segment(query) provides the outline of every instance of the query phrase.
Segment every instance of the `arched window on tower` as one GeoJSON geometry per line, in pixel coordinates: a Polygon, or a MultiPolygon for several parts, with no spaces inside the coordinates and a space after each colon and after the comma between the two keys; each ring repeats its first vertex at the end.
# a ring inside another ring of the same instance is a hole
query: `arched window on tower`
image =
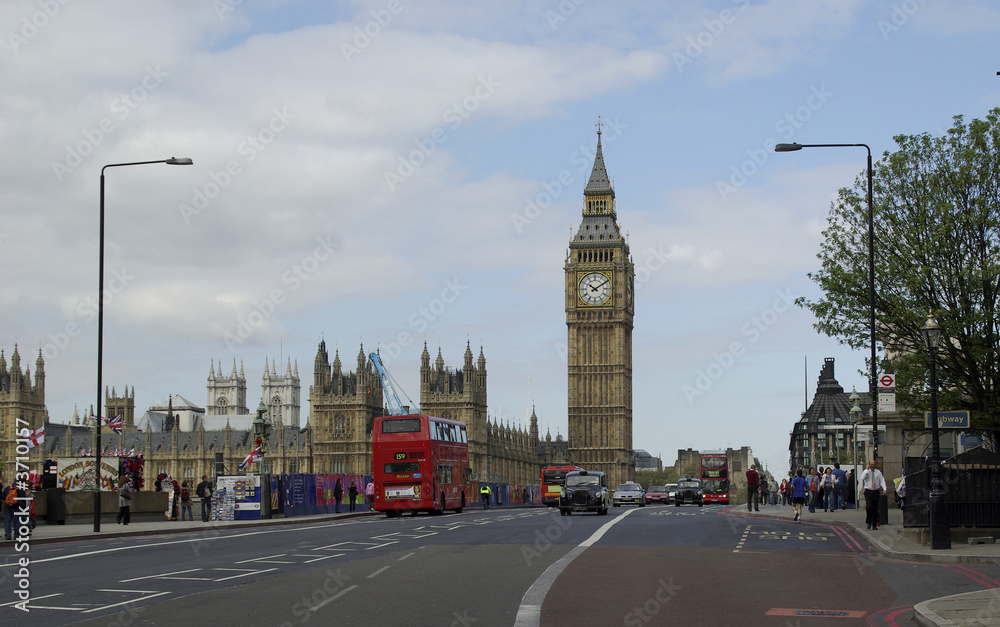
{"type": "Polygon", "coordinates": [[[282,424],[282,405],[280,397],[276,396],[271,399],[270,416],[272,424],[282,424]]]}

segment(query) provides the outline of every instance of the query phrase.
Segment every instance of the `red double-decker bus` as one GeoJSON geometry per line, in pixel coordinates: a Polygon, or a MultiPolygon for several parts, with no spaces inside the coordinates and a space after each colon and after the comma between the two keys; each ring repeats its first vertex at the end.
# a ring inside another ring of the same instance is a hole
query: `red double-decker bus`
{"type": "Polygon", "coordinates": [[[560,493],[563,486],[567,473],[571,471],[579,471],[584,469],[577,466],[567,465],[562,466],[548,466],[543,468],[541,472],[541,479],[542,501],[544,505],[554,507],[558,506],[560,493]]]}
{"type": "Polygon", "coordinates": [[[461,512],[467,503],[468,487],[471,477],[466,426],[463,422],[424,415],[394,415],[375,418],[373,430],[373,451],[375,496],[374,509],[394,518],[404,511],[412,512],[425,511],[436,515],[447,509],[461,512]]]}
{"type": "Polygon", "coordinates": [[[728,457],[723,451],[709,451],[701,453],[700,460],[700,477],[702,481],[704,503],[713,503],[730,504],[730,485],[728,457]]]}

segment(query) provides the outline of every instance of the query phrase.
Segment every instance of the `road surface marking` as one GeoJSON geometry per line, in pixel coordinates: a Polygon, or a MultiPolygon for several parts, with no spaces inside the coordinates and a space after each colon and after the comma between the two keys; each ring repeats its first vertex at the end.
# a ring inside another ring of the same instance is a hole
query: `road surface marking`
{"type": "Polygon", "coordinates": [[[621,515],[606,523],[596,531],[587,539],[561,558],[548,567],[529,588],[522,598],[516,618],[515,627],[538,627],[540,621],[541,607],[546,595],[557,578],[573,560],[587,548],[595,543],[613,526],[638,509],[632,509],[626,511],[621,515]]]}

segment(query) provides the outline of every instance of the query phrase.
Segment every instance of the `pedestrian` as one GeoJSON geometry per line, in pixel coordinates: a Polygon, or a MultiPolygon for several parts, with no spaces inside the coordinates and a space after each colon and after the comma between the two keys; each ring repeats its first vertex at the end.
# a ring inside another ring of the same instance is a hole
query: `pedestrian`
{"type": "Polygon", "coordinates": [[[528,506],[530,503],[530,492],[528,487],[524,486],[522,490],[522,501],[525,506],[528,506]]]}
{"type": "Polygon", "coordinates": [[[789,499],[788,490],[789,484],[787,479],[783,478],[779,486],[779,492],[781,500],[781,505],[789,505],[789,499]]]}
{"type": "Polygon", "coordinates": [[[213,491],[211,482],[209,480],[208,475],[203,475],[202,480],[196,488],[196,494],[201,500],[201,517],[203,522],[209,522],[211,511],[211,503],[213,491]]]}
{"type": "MultiPolygon", "coordinates": [[[[2,497],[4,526],[4,536],[6,540],[13,540],[14,515],[17,499],[23,496],[17,487],[16,482],[12,482],[9,486],[4,487],[0,496],[2,497]]],[[[3,485],[2,479],[0,485],[3,485]]]]}
{"type": "Polygon", "coordinates": [[[846,480],[845,491],[845,499],[847,507],[852,509],[855,508],[855,501],[856,483],[853,467],[848,473],[846,480]]]}
{"type": "Polygon", "coordinates": [[[759,511],[759,493],[758,493],[760,482],[759,475],[755,469],[755,465],[751,464],[750,469],[746,471],[747,485],[747,507],[748,511],[759,511]]]}
{"type": "Polygon", "coordinates": [[[118,524],[128,525],[130,522],[130,507],[133,493],[127,477],[123,475],[119,479],[119,483],[117,488],[119,499],[119,512],[116,518],[118,524]]]}
{"type": "Polygon", "coordinates": [[[879,523],[879,512],[880,496],[887,492],[887,486],[883,474],[876,466],[875,460],[869,460],[867,468],[861,473],[860,480],[865,497],[866,511],[866,524],[868,529],[876,531],[879,523]]]}
{"type": "Polygon", "coordinates": [[[793,521],[801,523],[802,506],[805,503],[807,491],[807,482],[803,476],[802,469],[798,468],[796,471],[796,476],[792,478],[789,487],[789,492],[791,492],[791,503],[795,513],[793,521]]]}
{"type": "Polygon", "coordinates": [[[760,503],[765,506],[769,503],[769,497],[770,499],[768,480],[766,476],[760,477],[759,491],[760,493],[760,503]]]}
{"type": "Polygon", "coordinates": [[[820,483],[820,478],[814,466],[810,470],[810,475],[808,479],[808,509],[810,513],[816,513],[816,505],[819,497],[820,483]]]}
{"type": "Polygon", "coordinates": [[[335,513],[339,513],[339,510],[343,495],[343,489],[340,477],[336,481],[333,492],[335,503],[335,513]]]}
{"type": "Polygon", "coordinates": [[[356,505],[356,501],[359,491],[353,479],[350,484],[348,492],[349,496],[349,511],[354,512],[356,505]]]}
{"type": "Polygon", "coordinates": [[[366,500],[367,500],[369,511],[374,511],[374,496],[375,490],[374,481],[369,481],[365,489],[366,500]]]}
{"type": "Polygon", "coordinates": [[[834,509],[846,509],[845,495],[845,491],[847,474],[840,467],[839,462],[834,464],[834,469],[832,472],[835,478],[834,493],[834,509]]]}
{"type": "Polygon", "coordinates": [[[193,502],[191,498],[188,481],[184,480],[181,485],[180,497],[181,501],[180,505],[181,507],[181,519],[183,522],[186,513],[188,521],[193,521],[193,515],[192,510],[193,502]]]}
{"type": "Polygon", "coordinates": [[[822,477],[822,495],[824,510],[826,512],[832,511],[835,509],[834,504],[834,496],[833,494],[836,480],[832,472],[832,468],[828,466],[825,473],[822,477]]]}

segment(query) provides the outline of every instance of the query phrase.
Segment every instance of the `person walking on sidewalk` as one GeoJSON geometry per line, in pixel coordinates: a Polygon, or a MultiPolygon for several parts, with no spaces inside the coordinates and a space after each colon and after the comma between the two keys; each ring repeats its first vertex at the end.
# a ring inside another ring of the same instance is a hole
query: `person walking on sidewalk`
{"type": "Polygon", "coordinates": [[[807,482],[803,476],[802,469],[800,468],[796,470],[796,476],[792,478],[788,490],[791,495],[791,504],[795,512],[794,521],[801,522],[802,507],[805,502],[807,491],[807,482]]]}
{"type": "Polygon", "coordinates": [[[832,473],[835,477],[834,496],[834,505],[833,509],[846,509],[845,492],[847,474],[840,467],[840,463],[835,463],[832,473]]]}
{"type": "Polygon", "coordinates": [[[810,474],[807,480],[808,484],[808,509],[810,513],[815,513],[820,489],[820,478],[815,468],[810,468],[810,474]]]}
{"type": "Polygon", "coordinates": [[[132,491],[127,477],[123,475],[119,479],[119,484],[117,489],[119,498],[119,512],[116,519],[119,524],[128,525],[130,522],[130,508],[132,497],[132,491]]]}
{"type": "Polygon", "coordinates": [[[825,474],[822,476],[823,502],[825,512],[834,511],[835,509],[835,501],[834,492],[836,479],[832,473],[832,467],[827,467],[825,474]]]}
{"type": "MultiPolygon", "coordinates": [[[[13,540],[15,506],[17,505],[16,499],[23,496],[22,491],[18,489],[16,481],[5,487],[0,494],[0,502],[2,502],[4,523],[4,536],[6,540],[13,540]]],[[[0,481],[0,486],[4,485],[1,479],[0,481]]]]}
{"type": "Polygon", "coordinates": [[[876,466],[875,460],[870,460],[867,467],[862,473],[860,479],[865,498],[866,508],[866,524],[868,529],[876,531],[879,523],[879,510],[880,496],[886,493],[887,487],[883,474],[876,466]]]}
{"type": "Polygon", "coordinates": [[[193,502],[191,498],[188,481],[184,480],[181,485],[181,521],[185,520],[185,515],[187,516],[187,520],[193,521],[193,515],[192,510],[193,502]]]}
{"type": "Polygon", "coordinates": [[[369,511],[374,511],[374,481],[370,481],[366,486],[365,493],[369,511]]]}
{"type": "Polygon", "coordinates": [[[212,486],[207,475],[203,475],[202,480],[196,488],[196,494],[201,500],[201,517],[203,522],[209,522],[211,512],[212,486]]]}
{"type": "Polygon", "coordinates": [[[747,507],[748,511],[759,511],[759,493],[758,493],[760,481],[759,475],[755,469],[755,465],[752,464],[746,473],[747,483],[747,507]]]}
{"type": "Polygon", "coordinates": [[[335,513],[339,513],[340,506],[343,496],[343,488],[340,477],[336,481],[333,491],[333,494],[335,502],[335,513]]]}
{"type": "Polygon", "coordinates": [[[356,502],[359,491],[353,479],[350,484],[348,492],[349,496],[349,511],[354,512],[356,507],[356,502]]]}

